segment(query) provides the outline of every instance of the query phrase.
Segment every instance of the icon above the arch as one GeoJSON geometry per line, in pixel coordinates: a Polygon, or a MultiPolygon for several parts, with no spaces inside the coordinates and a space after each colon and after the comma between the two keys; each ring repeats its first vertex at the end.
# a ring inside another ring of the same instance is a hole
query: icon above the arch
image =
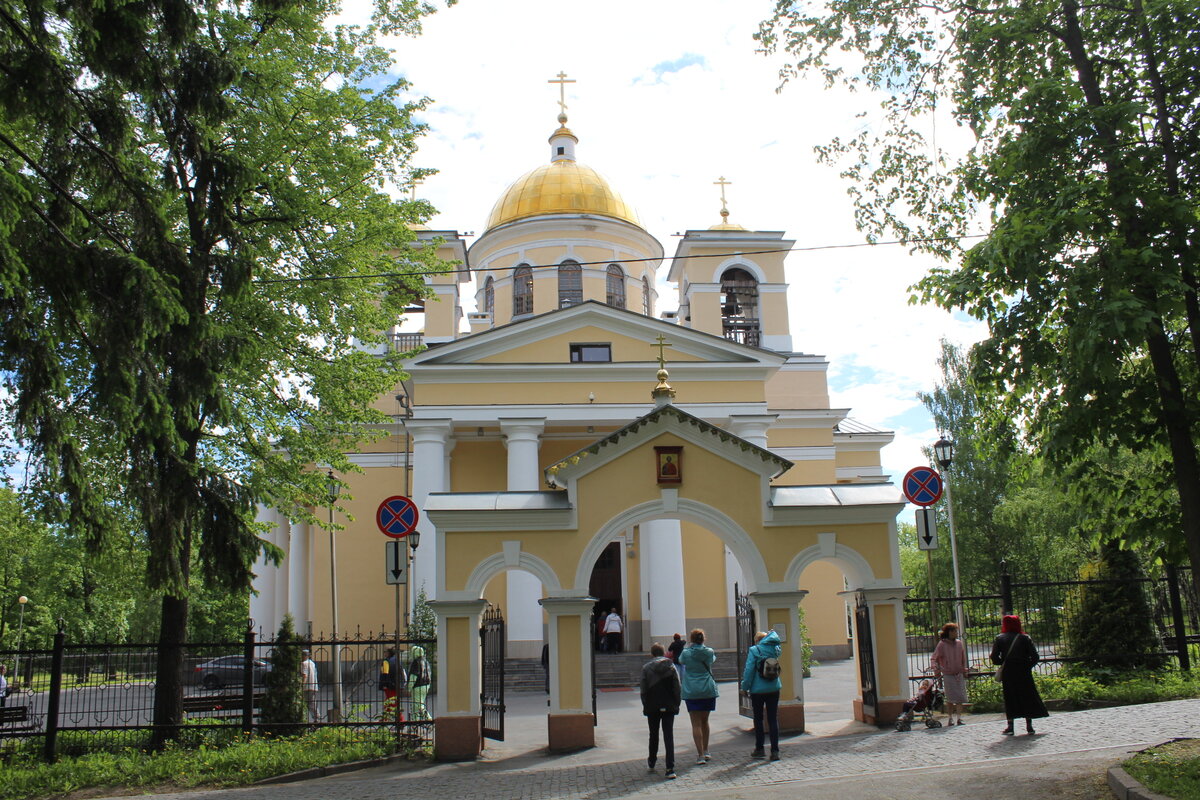
{"type": "Polygon", "coordinates": [[[656,476],[658,485],[681,484],[683,475],[682,466],[682,446],[656,446],[654,450],[656,455],[656,476]]]}

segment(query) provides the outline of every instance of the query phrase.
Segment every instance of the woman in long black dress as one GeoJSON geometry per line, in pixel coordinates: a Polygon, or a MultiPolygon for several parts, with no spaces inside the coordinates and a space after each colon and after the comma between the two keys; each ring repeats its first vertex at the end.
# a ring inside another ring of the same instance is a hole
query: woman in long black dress
{"type": "Polygon", "coordinates": [[[993,663],[1002,666],[1002,683],[1007,726],[1001,733],[1005,735],[1012,735],[1014,718],[1025,717],[1027,734],[1035,734],[1032,720],[1049,716],[1037,690],[1032,674],[1033,666],[1041,659],[1036,648],[1029,636],[1023,633],[1020,620],[1016,615],[1005,615],[1002,619],[1002,631],[995,639],[991,657],[993,663]]]}

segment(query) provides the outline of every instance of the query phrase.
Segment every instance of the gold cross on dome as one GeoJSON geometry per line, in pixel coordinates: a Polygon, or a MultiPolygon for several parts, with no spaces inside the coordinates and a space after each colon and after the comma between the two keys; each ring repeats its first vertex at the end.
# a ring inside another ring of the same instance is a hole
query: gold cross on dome
{"type": "Polygon", "coordinates": [[[660,369],[665,369],[664,347],[674,346],[670,343],[667,343],[664,336],[660,333],[657,338],[657,344],[652,344],[652,347],[657,347],[659,351],[658,360],[660,369]]]}
{"type": "Polygon", "coordinates": [[[725,186],[732,185],[732,182],[728,181],[722,176],[713,184],[720,186],[721,196],[721,202],[723,207],[726,206],[725,186]]]}
{"type": "Polygon", "coordinates": [[[425,182],[423,179],[413,177],[410,181],[410,201],[416,201],[416,195],[417,187],[425,182]]]}
{"type": "Polygon", "coordinates": [[[565,114],[567,107],[565,100],[565,84],[570,83],[575,83],[576,80],[567,78],[565,72],[561,71],[557,74],[556,79],[547,80],[552,84],[557,83],[560,87],[560,100],[558,101],[560,106],[560,113],[565,114]]]}

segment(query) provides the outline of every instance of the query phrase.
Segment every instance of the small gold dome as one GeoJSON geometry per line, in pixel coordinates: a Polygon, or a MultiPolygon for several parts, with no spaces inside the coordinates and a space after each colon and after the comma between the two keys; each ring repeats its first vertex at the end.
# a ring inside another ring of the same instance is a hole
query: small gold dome
{"type": "Polygon", "coordinates": [[[487,229],[516,220],[540,215],[562,213],[591,214],[619,219],[640,226],[636,212],[611,188],[606,180],[591,168],[571,160],[560,160],[538,167],[515,181],[501,196],[493,208],[486,224],[487,229]]]}

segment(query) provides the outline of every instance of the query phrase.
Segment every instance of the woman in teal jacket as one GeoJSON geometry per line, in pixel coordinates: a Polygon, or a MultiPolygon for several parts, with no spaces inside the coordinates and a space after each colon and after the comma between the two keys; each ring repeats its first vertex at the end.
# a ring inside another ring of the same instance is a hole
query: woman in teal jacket
{"type": "Polygon", "coordinates": [[[682,695],[690,716],[694,741],[697,749],[697,765],[706,764],[711,757],[708,750],[710,737],[709,716],[715,708],[715,703],[719,693],[712,672],[712,665],[716,659],[715,651],[704,644],[705,632],[698,628],[692,630],[689,636],[689,645],[681,652],[679,660],[686,667],[682,683],[682,695]]]}
{"type": "Polygon", "coordinates": [[[755,737],[755,747],[752,758],[765,758],[764,743],[764,712],[769,726],[772,762],[779,760],[778,704],[782,685],[779,676],[768,677],[772,671],[777,670],[781,649],[781,641],[777,632],[773,630],[768,633],[759,632],[756,636],[756,644],[749,649],[740,687],[749,693],[752,701],[755,737]],[[774,659],[774,664],[767,659],[774,659]]]}

